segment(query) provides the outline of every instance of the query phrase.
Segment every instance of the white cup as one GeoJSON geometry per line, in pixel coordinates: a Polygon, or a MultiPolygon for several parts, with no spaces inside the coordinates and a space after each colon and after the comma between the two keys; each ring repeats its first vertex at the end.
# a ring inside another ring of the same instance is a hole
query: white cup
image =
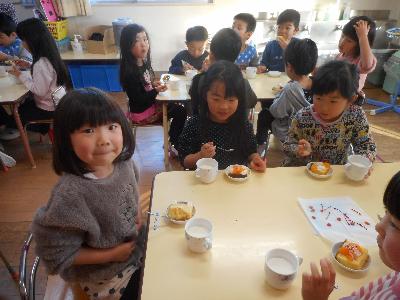
{"type": "Polygon", "coordinates": [[[348,158],[348,162],[346,163],[344,167],[345,169],[345,173],[349,179],[356,181],[360,181],[363,180],[368,173],[372,165],[372,162],[367,158],[363,156],[359,155],[350,155],[348,158]]]}
{"type": "Polygon", "coordinates": [[[290,251],[280,248],[275,248],[267,252],[265,258],[264,271],[265,269],[266,280],[271,287],[278,289],[287,289],[294,280],[298,272],[299,266],[302,263],[303,259],[297,256],[290,251]]]}
{"type": "Polygon", "coordinates": [[[185,74],[187,78],[191,80],[194,76],[198,74],[198,71],[197,70],[189,69],[190,70],[186,70],[185,74]]]}
{"type": "Polygon", "coordinates": [[[0,66],[0,77],[3,77],[8,75],[7,71],[6,66],[0,66]]]}
{"type": "Polygon", "coordinates": [[[257,68],[255,67],[246,67],[246,78],[248,79],[252,79],[256,78],[257,70],[257,68]]]}
{"type": "Polygon", "coordinates": [[[188,221],[185,226],[185,237],[187,241],[188,248],[192,251],[198,253],[202,253],[212,248],[212,232],[213,228],[212,224],[209,220],[201,218],[195,218],[188,221]]]}
{"type": "Polygon", "coordinates": [[[197,168],[195,171],[195,175],[198,179],[204,183],[209,183],[214,182],[216,178],[218,173],[218,163],[215,159],[209,158],[201,158],[203,159],[199,159],[196,163],[197,168]]]}

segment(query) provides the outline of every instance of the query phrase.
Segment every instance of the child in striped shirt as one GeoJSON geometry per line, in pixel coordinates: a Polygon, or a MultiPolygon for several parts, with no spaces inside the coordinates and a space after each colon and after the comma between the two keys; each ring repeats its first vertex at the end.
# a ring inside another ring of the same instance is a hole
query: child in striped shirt
{"type": "MultiPolygon", "coordinates": [[[[378,234],[377,241],[379,249],[379,254],[384,264],[393,270],[393,272],[381,277],[376,280],[369,283],[354,292],[349,296],[341,298],[341,300],[367,300],[400,299],[400,277],[399,273],[400,269],[400,207],[399,203],[400,195],[400,172],[397,172],[390,181],[384,193],[383,201],[386,211],[385,215],[375,227],[378,234]]],[[[318,270],[317,266],[311,262],[311,274],[304,273],[302,283],[302,296],[304,300],[327,300],[334,287],[336,274],[332,265],[327,259],[322,259],[320,263],[321,269],[321,274],[318,270]]]]}

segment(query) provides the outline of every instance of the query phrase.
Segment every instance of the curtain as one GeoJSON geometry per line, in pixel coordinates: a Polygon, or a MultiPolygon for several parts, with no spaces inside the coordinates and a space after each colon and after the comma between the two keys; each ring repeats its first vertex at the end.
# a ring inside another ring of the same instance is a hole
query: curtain
{"type": "Polygon", "coordinates": [[[78,16],[87,16],[92,14],[91,6],[90,4],[90,0],[53,0],[53,3],[57,11],[59,16],[65,17],[78,16]]]}

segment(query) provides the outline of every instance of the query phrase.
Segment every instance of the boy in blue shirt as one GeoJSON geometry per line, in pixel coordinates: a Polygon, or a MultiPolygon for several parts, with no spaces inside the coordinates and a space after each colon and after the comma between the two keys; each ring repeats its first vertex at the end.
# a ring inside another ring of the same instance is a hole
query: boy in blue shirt
{"type": "Polygon", "coordinates": [[[260,64],[258,68],[258,72],[261,73],[268,71],[276,71],[285,72],[285,66],[283,60],[283,53],[287,46],[290,42],[293,37],[299,30],[300,17],[300,13],[293,9],[287,9],[282,12],[278,17],[277,22],[277,39],[272,41],[268,42],[265,48],[260,64]]]}
{"type": "Polygon", "coordinates": [[[0,61],[12,60],[16,57],[30,61],[32,60],[30,54],[22,45],[22,41],[17,37],[16,30],[16,24],[11,17],[3,13],[0,13],[0,61]]]}
{"type": "Polygon", "coordinates": [[[256,48],[253,46],[246,43],[250,38],[255,30],[256,26],[256,20],[252,14],[246,13],[240,13],[235,16],[233,22],[232,28],[239,34],[242,43],[239,55],[238,56],[235,61],[235,63],[242,68],[249,66],[258,66],[258,58],[256,48]]]}
{"type": "Polygon", "coordinates": [[[202,26],[195,26],[188,29],[186,33],[186,40],[187,50],[182,50],[172,59],[170,68],[169,69],[169,73],[182,75],[187,70],[191,69],[195,69],[199,71],[203,69],[203,63],[209,54],[205,49],[208,39],[208,33],[206,28],[202,26]]]}

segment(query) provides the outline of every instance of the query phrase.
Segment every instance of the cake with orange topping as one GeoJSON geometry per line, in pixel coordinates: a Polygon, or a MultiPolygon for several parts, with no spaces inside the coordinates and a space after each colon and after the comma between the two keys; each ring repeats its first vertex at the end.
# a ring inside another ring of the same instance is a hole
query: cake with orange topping
{"type": "Polygon", "coordinates": [[[368,253],[367,249],[356,243],[351,241],[345,240],[335,256],[336,260],[345,266],[352,269],[357,270],[363,269],[364,266],[368,258],[368,253]]]}
{"type": "Polygon", "coordinates": [[[310,171],[314,173],[314,174],[323,175],[327,175],[331,167],[329,163],[327,162],[312,162],[310,166],[310,171]]]}

